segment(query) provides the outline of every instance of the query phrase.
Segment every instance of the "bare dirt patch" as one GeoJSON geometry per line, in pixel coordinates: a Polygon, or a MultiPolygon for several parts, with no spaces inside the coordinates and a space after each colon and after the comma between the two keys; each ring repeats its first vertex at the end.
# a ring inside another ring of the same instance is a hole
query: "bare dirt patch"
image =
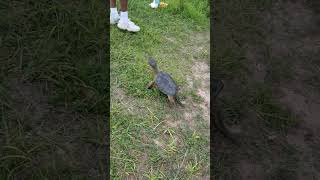
{"type": "Polygon", "coordinates": [[[210,120],[210,69],[208,65],[204,62],[196,62],[193,67],[192,70],[195,80],[199,82],[199,86],[197,88],[197,93],[203,100],[199,105],[202,109],[205,120],[209,122],[210,120]]]}
{"type": "Polygon", "coordinates": [[[116,102],[122,105],[122,108],[124,108],[126,112],[132,115],[137,115],[143,117],[145,113],[146,114],[150,114],[149,113],[146,107],[143,103],[143,100],[142,102],[128,95],[120,88],[118,88],[112,87],[111,94],[111,101],[118,101],[116,102]]]}
{"type": "Polygon", "coordinates": [[[306,179],[301,175],[305,172],[309,176],[319,179],[320,168],[313,168],[316,155],[314,153],[314,149],[319,143],[319,139],[314,137],[320,137],[320,134],[318,130],[320,127],[319,114],[320,104],[317,100],[320,99],[319,89],[309,84],[305,80],[315,75],[319,76],[320,72],[317,68],[319,64],[315,59],[317,59],[320,48],[320,32],[315,30],[319,28],[319,14],[317,14],[305,4],[301,2],[286,2],[277,7],[283,10],[276,9],[276,17],[282,17],[282,19],[274,18],[274,24],[275,30],[271,37],[272,41],[271,42],[273,49],[273,56],[281,58],[288,63],[289,66],[292,66],[293,76],[290,81],[280,84],[279,88],[283,95],[279,100],[285,107],[287,107],[300,117],[301,121],[300,126],[289,131],[287,141],[290,144],[296,145],[299,152],[301,152],[301,157],[298,170],[299,178],[297,179],[306,179]]]}
{"type": "Polygon", "coordinates": [[[184,91],[195,91],[197,96],[201,98],[200,102],[195,102],[191,97],[187,97],[183,102],[186,107],[177,109],[183,115],[181,120],[179,120],[172,118],[175,122],[170,122],[170,118],[171,117],[167,117],[169,121],[168,123],[170,126],[177,127],[181,123],[187,123],[189,127],[194,128],[196,123],[200,120],[196,117],[200,114],[203,119],[209,124],[210,116],[210,77],[209,66],[205,62],[201,61],[196,61],[192,67],[192,75],[187,77],[188,86],[184,87],[184,91]]]}
{"type": "Polygon", "coordinates": [[[248,64],[250,70],[252,74],[252,78],[257,82],[264,82],[267,74],[267,69],[266,65],[261,61],[265,59],[264,58],[263,55],[261,51],[258,47],[252,45],[248,45],[246,53],[246,56],[249,63],[248,64]]]}
{"type": "MultiPolygon", "coordinates": [[[[208,38],[209,40],[209,33],[200,33],[193,36],[189,44],[182,52],[188,53],[192,52],[193,62],[191,73],[193,74],[185,76],[188,83],[186,87],[183,87],[184,91],[196,91],[196,94],[201,98],[201,102],[195,102],[192,98],[188,97],[183,101],[185,107],[179,110],[183,115],[181,120],[183,121],[168,117],[168,124],[173,127],[180,126],[177,124],[183,123],[187,123],[190,128],[194,129],[195,125],[199,120],[198,115],[201,114],[201,116],[206,122],[209,126],[210,116],[210,68],[208,64],[207,65],[208,60],[198,56],[202,53],[208,51],[209,47],[208,38]],[[174,122],[170,122],[170,119],[176,121],[174,122]]],[[[205,57],[209,59],[209,56],[205,57]]]]}
{"type": "MultiPolygon", "coordinates": [[[[241,121],[241,125],[244,138],[243,146],[234,150],[232,145],[226,144],[217,138],[216,147],[216,153],[222,152],[228,150],[227,156],[229,157],[230,167],[236,176],[230,179],[281,179],[296,179],[300,180],[307,179],[320,179],[320,169],[316,162],[319,160],[319,153],[317,152],[320,148],[319,134],[320,124],[320,105],[319,101],[320,97],[319,80],[314,76],[320,76],[319,66],[320,36],[319,12],[311,7],[304,1],[277,1],[273,6],[270,12],[262,12],[265,23],[264,29],[268,30],[266,43],[269,47],[270,53],[268,59],[264,53],[265,49],[257,44],[249,44],[247,49],[246,58],[249,64],[247,66],[252,76],[248,80],[253,82],[268,83],[274,91],[273,98],[285,108],[290,110],[293,114],[297,115],[300,121],[298,125],[290,128],[286,134],[273,133],[262,125],[258,117],[244,115],[241,121]],[[268,77],[273,74],[273,78],[268,77]]],[[[235,91],[226,87],[225,94],[235,91]]],[[[227,84],[235,85],[230,80],[227,84]]]]}
{"type": "Polygon", "coordinates": [[[251,180],[253,180],[262,179],[262,175],[263,169],[261,165],[258,165],[253,162],[249,162],[248,160],[241,160],[239,164],[239,169],[241,173],[242,171],[241,175],[242,179],[251,180]]]}

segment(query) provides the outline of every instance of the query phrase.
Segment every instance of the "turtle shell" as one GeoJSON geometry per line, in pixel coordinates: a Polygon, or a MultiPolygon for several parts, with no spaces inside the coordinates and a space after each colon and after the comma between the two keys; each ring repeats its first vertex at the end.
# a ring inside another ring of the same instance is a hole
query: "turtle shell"
{"type": "Polygon", "coordinates": [[[164,72],[159,72],[156,77],[155,82],[160,91],[167,95],[172,96],[176,95],[178,88],[175,81],[172,79],[170,75],[164,72]]]}

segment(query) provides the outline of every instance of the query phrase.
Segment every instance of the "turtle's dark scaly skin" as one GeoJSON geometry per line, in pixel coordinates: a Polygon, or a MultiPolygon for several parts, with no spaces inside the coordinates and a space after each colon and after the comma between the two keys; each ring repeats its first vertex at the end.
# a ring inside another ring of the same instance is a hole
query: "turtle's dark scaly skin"
{"type": "Polygon", "coordinates": [[[148,86],[148,90],[149,89],[153,87],[157,87],[160,91],[168,96],[170,102],[179,104],[182,106],[181,102],[177,100],[178,87],[176,83],[173,79],[168,73],[164,72],[158,70],[156,61],[154,59],[150,58],[149,60],[149,64],[152,68],[155,74],[155,76],[154,81],[150,82],[148,86]]]}

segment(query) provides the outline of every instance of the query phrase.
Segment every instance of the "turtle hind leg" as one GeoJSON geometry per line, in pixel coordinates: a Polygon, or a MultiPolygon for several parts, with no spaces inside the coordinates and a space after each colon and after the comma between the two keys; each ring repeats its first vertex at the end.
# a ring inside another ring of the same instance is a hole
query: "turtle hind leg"
{"type": "Polygon", "coordinates": [[[181,102],[177,96],[174,96],[174,98],[175,102],[181,106],[181,107],[185,107],[184,106],[181,102]]]}
{"type": "Polygon", "coordinates": [[[155,85],[155,81],[150,81],[152,82],[149,82],[148,86],[147,84],[147,89],[150,89],[154,87],[155,85]]]}
{"type": "Polygon", "coordinates": [[[175,97],[173,96],[168,95],[168,98],[170,105],[175,105],[176,104],[175,97]]]}

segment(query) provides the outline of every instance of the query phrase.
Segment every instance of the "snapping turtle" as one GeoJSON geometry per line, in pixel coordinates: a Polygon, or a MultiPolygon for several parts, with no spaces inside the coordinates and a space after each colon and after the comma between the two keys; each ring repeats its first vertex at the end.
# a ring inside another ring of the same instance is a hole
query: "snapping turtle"
{"type": "Polygon", "coordinates": [[[176,83],[173,79],[168,73],[160,71],[158,69],[156,61],[152,58],[149,58],[149,62],[148,62],[151,67],[152,68],[155,75],[154,80],[149,83],[147,87],[149,89],[153,88],[153,87],[157,88],[163,93],[167,95],[170,103],[173,104],[178,104],[181,106],[183,106],[183,104],[178,100],[177,95],[179,89],[176,83]]]}

